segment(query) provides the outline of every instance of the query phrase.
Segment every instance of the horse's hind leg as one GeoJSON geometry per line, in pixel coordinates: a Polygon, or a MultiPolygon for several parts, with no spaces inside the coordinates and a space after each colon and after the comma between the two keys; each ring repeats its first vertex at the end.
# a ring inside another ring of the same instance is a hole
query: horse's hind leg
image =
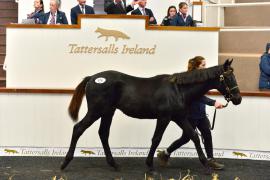
{"type": "Polygon", "coordinates": [[[85,130],[93,124],[98,118],[99,117],[95,117],[88,112],[84,118],[78,123],[73,127],[73,132],[71,142],[68,153],[67,154],[64,161],[61,166],[62,171],[64,169],[65,169],[70,162],[73,158],[74,157],[74,153],[76,146],[78,140],[85,130]]]}
{"type": "Polygon", "coordinates": [[[114,170],[118,170],[119,167],[115,162],[112,155],[109,144],[108,140],[109,138],[110,129],[112,120],[115,110],[115,109],[107,111],[103,116],[102,114],[101,122],[99,130],[99,134],[104,150],[106,157],[107,163],[114,168],[116,169],[114,170]]]}
{"type": "Polygon", "coordinates": [[[167,127],[170,121],[169,119],[158,119],[157,122],[155,131],[152,139],[152,143],[148,156],[146,160],[146,164],[148,167],[151,172],[154,168],[153,167],[153,160],[154,154],[158,146],[167,127]]]}

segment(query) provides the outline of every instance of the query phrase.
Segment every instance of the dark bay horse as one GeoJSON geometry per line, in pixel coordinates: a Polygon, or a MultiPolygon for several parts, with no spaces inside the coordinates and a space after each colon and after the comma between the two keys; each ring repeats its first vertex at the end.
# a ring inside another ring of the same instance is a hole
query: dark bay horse
{"type": "Polygon", "coordinates": [[[70,115],[75,122],[78,118],[78,114],[84,94],[86,95],[88,111],[84,118],[74,126],[73,133],[69,150],[61,167],[61,170],[65,168],[73,158],[77,142],[79,138],[87,128],[88,128],[101,117],[101,123],[98,132],[105,152],[107,163],[118,170],[118,166],[113,158],[108,141],[111,123],[115,110],[118,109],[128,116],[141,119],[157,119],[156,128],[152,140],[152,144],[147,158],[146,163],[150,170],[153,170],[153,160],[154,154],[162,138],[164,132],[170,121],[174,121],[177,125],[183,129],[183,133],[187,135],[194,143],[200,160],[203,165],[207,167],[208,163],[201,147],[199,137],[190,124],[186,117],[188,108],[191,103],[201,97],[212,89],[216,89],[225,97],[227,101],[231,101],[236,105],[240,104],[242,99],[231,66],[232,61],[227,60],[223,65],[213,67],[205,69],[188,72],[178,73],[171,75],[160,75],[149,78],[140,78],[114,71],[109,71],[101,72],[91,76],[86,77],[77,87],[72,98],[69,108],[70,115]]]}

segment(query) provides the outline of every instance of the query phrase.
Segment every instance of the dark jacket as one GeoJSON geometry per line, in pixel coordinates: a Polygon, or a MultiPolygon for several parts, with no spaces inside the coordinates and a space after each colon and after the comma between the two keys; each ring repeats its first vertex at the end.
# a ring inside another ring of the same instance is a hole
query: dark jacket
{"type": "Polygon", "coordinates": [[[173,26],[173,22],[175,17],[171,18],[167,16],[165,17],[164,18],[162,21],[161,25],[166,26],[173,26]]]}
{"type": "Polygon", "coordinates": [[[270,54],[268,52],[270,47],[270,43],[268,43],[266,47],[266,52],[262,55],[260,63],[260,70],[259,87],[261,89],[270,89],[270,54]]]}
{"type": "MultiPolygon", "coordinates": [[[[68,22],[66,16],[64,12],[58,10],[57,13],[56,24],[68,24],[68,22]]],[[[40,22],[38,23],[43,24],[47,24],[48,21],[50,16],[50,12],[49,12],[45,14],[41,17],[40,18],[40,22]]]]}
{"type": "Polygon", "coordinates": [[[104,3],[104,11],[108,14],[126,14],[134,9],[131,5],[126,6],[128,5],[126,5],[126,0],[122,0],[124,6],[125,7],[121,8],[114,3],[114,0],[105,0],[104,3]]]}
{"type": "Polygon", "coordinates": [[[38,24],[40,20],[40,16],[41,18],[44,14],[44,11],[42,10],[37,11],[32,13],[31,14],[28,18],[27,16],[27,19],[33,19],[36,21],[34,22],[38,24]]]}
{"type": "Polygon", "coordinates": [[[172,20],[172,25],[175,26],[191,26],[196,27],[196,23],[189,14],[187,17],[185,22],[181,14],[179,13],[177,13],[177,14],[173,21],[172,20]]]}
{"type": "MultiPolygon", "coordinates": [[[[71,9],[70,17],[71,15],[71,23],[73,24],[77,24],[77,19],[79,14],[82,14],[81,9],[79,5],[76,6],[71,9]]],[[[85,14],[95,14],[94,10],[91,6],[85,5],[85,14]]]]}
{"type": "MultiPolygon", "coordinates": [[[[157,24],[157,22],[152,11],[150,10],[152,9],[145,8],[145,12],[148,17],[149,15],[149,18],[152,17],[154,18],[154,21],[150,22],[149,20],[149,24],[157,24]]],[[[139,8],[136,9],[130,13],[133,15],[142,15],[142,14],[139,8]]]]}
{"type": "Polygon", "coordinates": [[[213,106],[214,106],[214,105],[216,101],[205,96],[202,97],[202,98],[197,101],[192,103],[189,110],[188,114],[188,118],[191,119],[201,119],[206,117],[206,105],[213,106]]]}

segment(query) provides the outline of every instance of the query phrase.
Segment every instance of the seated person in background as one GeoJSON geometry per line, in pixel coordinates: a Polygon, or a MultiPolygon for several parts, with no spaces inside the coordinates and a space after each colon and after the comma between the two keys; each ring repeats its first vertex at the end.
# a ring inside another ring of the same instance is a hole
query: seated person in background
{"type": "Polygon", "coordinates": [[[71,9],[71,14],[70,12],[71,19],[71,23],[73,24],[77,24],[77,19],[79,14],[95,14],[94,9],[90,6],[86,5],[86,0],[77,0],[79,4],[71,9]]]}
{"type": "Polygon", "coordinates": [[[47,13],[43,15],[40,19],[40,24],[68,24],[68,22],[65,13],[61,11],[59,11],[60,3],[60,1],[58,0],[50,0],[50,12],[47,13]]]}
{"type": "Polygon", "coordinates": [[[174,18],[175,18],[177,11],[176,7],[175,6],[171,6],[168,8],[167,15],[163,20],[161,24],[161,25],[166,26],[172,26],[174,18]]]}
{"type": "Polygon", "coordinates": [[[35,8],[34,12],[33,12],[29,14],[27,14],[27,19],[34,19],[35,21],[35,23],[39,23],[39,19],[44,13],[44,7],[43,0],[34,0],[34,8],[35,8]]]}
{"type": "Polygon", "coordinates": [[[178,12],[176,17],[174,18],[173,22],[172,22],[174,26],[196,26],[196,23],[195,22],[189,14],[188,16],[188,4],[184,2],[181,2],[179,5],[179,12],[178,12]]]}
{"type": "Polygon", "coordinates": [[[267,43],[266,48],[266,52],[261,56],[260,67],[260,72],[259,85],[259,89],[262,90],[270,90],[270,43],[267,43]]]}
{"type": "Polygon", "coordinates": [[[133,0],[131,4],[127,6],[126,1],[127,0],[104,0],[104,11],[108,14],[126,14],[134,9],[134,5],[135,5],[137,0],[133,0]]]}
{"type": "Polygon", "coordinates": [[[152,11],[150,10],[152,9],[145,8],[147,3],[147,0],[139,0],[138,3],[139,7],[135,10],[130,13],[133,15],[142,15],[149,16],[149,24],[157,24],[157,22],[152,11]]]}

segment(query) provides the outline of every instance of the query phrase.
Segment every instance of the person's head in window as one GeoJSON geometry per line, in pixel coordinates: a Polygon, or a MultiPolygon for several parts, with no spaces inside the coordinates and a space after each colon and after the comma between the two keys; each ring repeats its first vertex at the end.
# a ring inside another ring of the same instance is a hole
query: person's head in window
{"type": "Polygon", "coordinates": [[[45,12],[44,11],[44,7],[43,0],[34,0],[34,7],[36,12],[39,11],[45,12]]]}
{"type": "Polygon", "coordinates": [[[60,0],[50,0],[50,12],[52,13],[56,13],[60,6],[60,0]]]}
{"type": "Polygon", "coordinates": [[[86,0],[77,0],[80,6],[85,6],[86,4],[86,0]]]}
{"type": "Polygon", "coordinates": [[[141,8],[145,8],[147,3],[147,0],[139,0],[138,3],[138,4],[141,8]]]}
{"type": "Polygon", "coordinates": [[[170,6],[167,11],[167,16],[168,18],[172,18],[176,15],[177,11],[176,7],[174,6],[170,6]]]}
{"type": "Polygon", "coordinates": [[[200,56],[195,56],[195,57],[189,60],[188,63],[188,71],[192,71],[198,69],[202,69],[206,68],[206,62],[204,57],[200,56]]]}
{"type": "Polygon", "coordinates": [[[186,15],[188,12],[188,4],[184,2],[181,2],[179,5],[179,12],[182,14],[186,15]]]}

